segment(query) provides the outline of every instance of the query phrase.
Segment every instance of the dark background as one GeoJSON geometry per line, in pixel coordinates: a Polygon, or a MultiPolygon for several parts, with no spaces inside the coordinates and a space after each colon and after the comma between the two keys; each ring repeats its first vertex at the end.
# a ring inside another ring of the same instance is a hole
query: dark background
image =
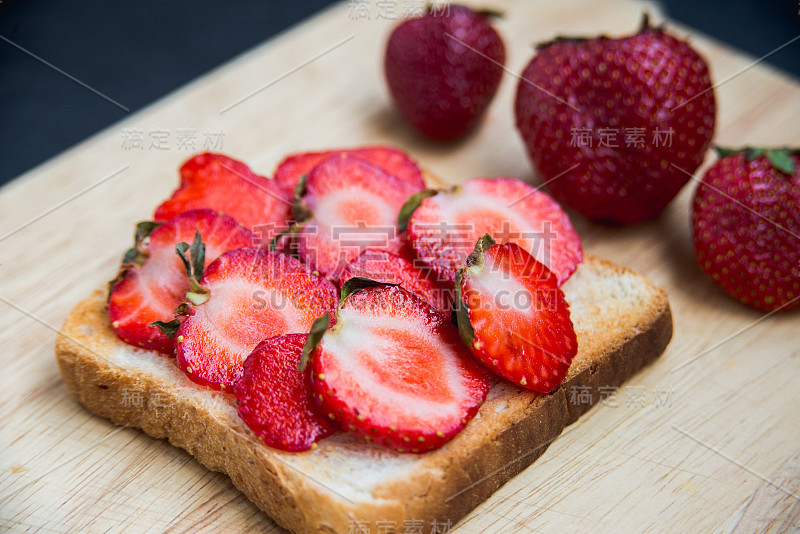
{"type": "MultiPolygon", "coordinates": [[[[280,1],[250,0],[184,2],[157,0],[118,1],[114,0],[83,0],[72,2],[49,0],[0,0],[0,185],[126,116],[127,112],[15,47],[10,41],[115,100],[132,113],[226,61],[333,3],[328,0],[280,1]]],[[[800,0],[664,0],[663,7],[668,16],[745,51],[758,58],[800,35],[800,0]]],[[[800,39],[767,58],[767,62],[800,78],[800,39]]]]}

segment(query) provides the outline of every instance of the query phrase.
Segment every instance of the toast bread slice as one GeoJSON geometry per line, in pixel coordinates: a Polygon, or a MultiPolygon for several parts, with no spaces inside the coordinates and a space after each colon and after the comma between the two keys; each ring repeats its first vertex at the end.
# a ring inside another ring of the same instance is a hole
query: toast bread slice
{"type": "Polygon", "coordinates": [[[399,534],[412,519],[429,531],[431,522],[449,520],[453,524],[538,458],[566,427],[599,400],[602,386],[616,387],[661,354],[672,336],[672,321],[666,293],[640,275],[589,254],[564,286],[580,348],[561,387],[545,396],[498,379],[474,420],[457,436],[440,449],[420,455],[394,452],[342,432],[320,441],[317,450],[300,453],[281,452],[262,444],[238,416],[232,395],[199,386],[184,376],[172,358],[125,344],[112,332],[105,307],[105,291],[99,288],[70,312],[56,341],[56,356],[64,382],[72,394],[91,411],[120,425],[135,427],[184,449],[209,469],[226,473],[241,491],[280,525],[294,532],[350,532],[353,526],[395,525],[399,534]],[[573,386],[591,391],[591,402],[568,402],[573,386]]]}

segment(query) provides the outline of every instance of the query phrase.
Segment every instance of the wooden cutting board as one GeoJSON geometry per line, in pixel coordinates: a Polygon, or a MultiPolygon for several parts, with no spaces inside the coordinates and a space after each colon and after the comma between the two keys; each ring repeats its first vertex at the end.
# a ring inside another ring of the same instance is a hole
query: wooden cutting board
{"type": "MultiPolygon", "coordinates": [[[[301,150],[386,142],[405,148],[436,174],[454,183],[476,176],[510,175],[536,181],[513,126],[511,106],[517,79],[507,74],[479,132],[458,145],[442,146],[423,142],[403,127],[389,105],[381,73],[382,49],[393,21],[371,1],[369,18],[343,3],[249,52],[23,176],[0,190],[0,418],[0,520],[4,526],[58,531],[145,530],[162,531],[281,530],[235,489],[226,476],[208,471],[186,453],[133,429],[121,428],[89,414],[67,394],[52,358],[55,333],[71,306],[113,274],[122,251],[128,246],[134,223],[144,218],[177,185],[177,167],[190,153],[222,141],[222,149],[268,175],[285,154],[301,150]],[[153,145],[167,131],[164,150],[153,145]]],[[[800,350],[798,313],[768,316],[742,307],[718,291],[697,267],[691,249],[688,207],[696,183],[692,182],[658,220],[627,228],[607,228],[573,216],[586,250],[635,269],[668,289],[675,320],[675,337],[663,357],[563,434],[538,461],[459,523],[457,532],[600,531],[719,531],[798,528],[800,484],[800,427],[796,411],[800,401],[800,350]]],[[[766,66],[674,24],[677,34],[687,35],[710,62],[719,106],[716,141],[720,144],[800,145],[800,84],[766,66]]],[[[509,71],[520,72],[532,53],[531,44],[561,34],[629,34],[638,24],[643,4],[619,0],[488,1],[507,13],[497,24],[507,43],[509,71]]],[[[413,2],[396,2],[394,17],[413,2]]]]}

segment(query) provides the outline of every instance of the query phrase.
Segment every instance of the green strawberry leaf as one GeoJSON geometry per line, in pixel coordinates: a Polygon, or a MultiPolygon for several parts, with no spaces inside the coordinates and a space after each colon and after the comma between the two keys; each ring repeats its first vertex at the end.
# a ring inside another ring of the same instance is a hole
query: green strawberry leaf
{"type": "Polygon", "coordinates": [[[205,264],[205,245],[202,241],[201,235],[199,231],[197,231],[189,251],[192,259],[194,279],[198,282],[201,280],[205,264]]]}
{"type": "Polygon", "coordinates": [[[389,286],[396,286],[399,284],[393,284],[381,282],[365,277],[354,277],[349,279],[342,285],[340,301],[339,305],[342,306],[348,297],[359,291],[370,287],[389,286]]]}
{"type": "Polygon", "coordinates": [[[281,232],[271,239],[268,246],[268,250],[275,251],[280,240],[284,237],[295,234],[300,231],[303,227],[303,225],[299,223],[295,223],[290,226],[285,230],[281,232]]]}
{"type": "MultiPolygon", "coordinates": [[[[304,346],[298,370],[304,371],[307,365],[310,360],[311,354],[321,341],[325,333],[330,328],[330,318],[328,313],[316,319],[312,325],[311,330],[304,346]]],[[[346,299],[353,294],[361,290],[369,287],[388,286],[395,286],[398,284],[389,284],[362,277],[353,277],[345,282],[342,286],[339,306],[342,306],[346,299]]]]}
{"type": "Polygon", "coordinates": [[[297,369],[303,373],[311,358],[311,354],[321,341],[330,324],[330,318],[328,312],[314,321],[306,341],[303,347],[301,358],[297,369]]]}
{"type": "Polygon", "coordinates": [[[184,266],[185,272],[188,278],[191,279],[192,277],[192,268],[190,263],[185,253],[191,248],[188,244],[184,242],[180,242],[176,244],[176,252],[180,258],[184,266]]]}
{"type": "Polygon", "coordinates": [[[747,161],[752,161],[758,158],[764,154],[764,149],[760,148],[753,148],[747,147],[744,151],[747,161]]]}
{"type": "Polygon", "coordinates": [[[412,215],[421,204],[424,199],[431,197],[437,194],[439,190],[429,189],[425,189],[410,196],[403,205],[399,213],[397,221],[397,228],[399,233],[407,230],[409,221],[412,215]]]}
{"type": "MultiPolygon", "coordinates": [[[[535,51],[540,51],[556,44],[563,43],[574,43],[576,44],[585,43],[591,40],[591,38],[583,36],[557,36],[549,40],[532,44],[535,51]]],[[[604,35],[599,35],[597,39],[608,39],[608,37],[604,35]]]]}
{"type": "Polygon", "coordinates": [[[141,264],[146,256],[137,248],[129,248],[125,253],[122,259],[122,265],[133,265],[138,263],[141,264]]]}
{"type": "Polygon", "coordinates": [[[145,242],[155,228],[159,227],[162,223],[150,221],[144,221],[137,224],[134,239],[134,245],[125,254],[122,261],[123,264],[132,264],[140,267],[149,254],[143,248],[145,242]]]}
{"type": "Polygon", "coordinates": [[[175,318],[172,320],[167,322],[163,321],[156,321],[149,323],[150,326],[154,326],[156,327],[169,338],[174,338],[181,324],[179,317],[187,316],[191,314],[191,305],[186,302],[181,302],[176,308],[173,314],[175,318]]]}
{"type": "Polygon", "coordinates": [[[311,218],[313,214],[303,198],[306,193],[306,183],[308,175],[304,173],[300,178],[295,188],[292,204],[292,215],[295,220],[299,222],[303,222],[311,218]]]}
{"type": "Polygon", "coordinates": [[[190,285],[193,281],[199,284],[202,278],[205,260],[205,245],[202,240],[199,230],[195,235],[193,242],[191,246],[184,242],[176,243],[176,252],[183,263],[186,274],[190,281],[190,285]],[[191,257],[191,260],[186,255],[187,250],[191,257]]]}
{"type": "Polygon", "coordinates": [[[789,149],[769,149],[764,153],[768,159],[775,168],[786,174],[791,175],[795,174],[795,167],[793,159],[791,157],[792,151],[789,149]]]}
{"type": "Polygon", "coordinates": [[[455,298],[454,309],[455,321],[462,341],[466,347],[470,348],[474,345],[475,339],[475,333],[469,318],[468,304],[464,301],[461,289],[462,283],[469,269],[482,267],[484,262],[484,253],[487,249],[496,244],[495,240],[490,234],[486,233],[478,239],[473,251],[468,257],[466,262],[466,266],[459,269],[456,274],[455,283],[455,298]]]}
{"type": "Polygon", "coordinates": [[[742,152],[744,149],[738,149],[716,146],[713,147],[719,158],[724,158],[730,156],[736,155],[742,152]]]}
{"type": "Polygon", "coordinates": [[[150,235],[154,229],[164,224],[160,222],[148,221],[144,221],[137,224],[136,228],[135,237],[135,243],[137,246],[142,244],[145,239],[150,236],[150,235]]]}
{"type": "Polygon", "coordinates": [[[133,247],[127,250],[124,255],[121,262],[121,266],[115,278],[110,281],[108,285],[108,299],[110,299],[111,291],[116,283],[123,279],[129,270],[134,267],[141,267],[149,255],[144,249],[144,243],[155,228],[159,227],[162,223],[150,221],[144,221],[138,223],[136,227],[133,247]]]}
{"type": "Polygon", "coordinates": [[[476,13],[481,16],[488,19],[502,19],[506,16],[504,12],[496,9],[488,8],[476,9],[476,13]]]}
{"type": "Polygon", "coordinates": [[[181,323],[177,318],[171,321],[167,322],[161,321],[156,321],[149,323],[149,326],[154,326],[156,327],[169,338],[174,338],[181,323]]]}
{"type": "Polygon", "coordinates": [[[766,157],[774,168],[786,174],[791,175],[795,173],[796,167],[791,156],[796,154],[800,154],[800,149],[787,147],[781,148],[745,147],[736,149],[730,148],[714,147],[719,157],[723,158],[743,153],[747,161],[752,161],[762,156],[766,157]]]}
{"type": "MultiPolygon", "coordinates": [[[[602,41],[611,39],[609,36],[603,34],[592,37],[582,36],[557,36],[550,40],[534,44],[534,49],[538,51],[559,43],[574,43],[578,44],[593,41],[602,41]]],[[[663,32],[665,29],[665,23],[654,25],[651,23],[649,14],[643,11],[641,22],[637,33],[640,34],[648,32],[663,32]]]]}
{"type": "Polygon", "coordinates": [[[455,298],[454,307],[455,323],[458,328],[459,335],[464,345],[469,348],[473,347],[475,340],[475,332],[469,318],[469,312],[467,304],[463,299],[461,288],[466,269],[462,267],[457,271],[455,279],[455,298]]]}

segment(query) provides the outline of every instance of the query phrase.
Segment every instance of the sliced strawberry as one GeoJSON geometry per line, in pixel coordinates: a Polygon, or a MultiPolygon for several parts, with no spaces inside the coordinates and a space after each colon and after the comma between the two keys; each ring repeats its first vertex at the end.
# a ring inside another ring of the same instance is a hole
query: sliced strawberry
{"type": "Polygon", "coordinates": [[[343,268],[367,248],[386,250],[399,250],[403,240],[398,235],[396,223],[400,209],[409,196],[419,191],[418,187],[388,174],[377,167],[349,155],[343,154],[330,157],[315,167],[306,179],[304,195],[296,202],[295,210],[299,217],[305,219],[303,227],[296,235],[298,256],[314,269],[335,280],[340,276],[343,268]]]}
{"type": "MultiPolygon", "coordinates": [[[[220,215],[208,208],[183,213],[156,227],[147,235],[141,231],[137,231],[137,244],[128,254],[119,276],[111,285],[108,306],[109,318],[118,337],[127,343],[172,355],[174,351],[173,341],[150,323],[157,321],[170,321],[177,306],[185,300],[184,295],[190,288],[183,264],[175,251],[177,244],[182,242],[191,243],[199,231],[205,246],[205,264],[209,263],[222,253],[231,249],[252,245],[255,237],[251,232],[241,227],[231,217],[220,215]]],[[[153,227],[155,223],[142,223],[139,228],[153,227]]]]}
{"type": "Polygon", "coordinates": [[[457,317],[462,340],[482,363],[496,373],[524,387],[546,394],[560,385],[577,351],[577,339],[570,317],[569,307],[554,275],[542,264],[516,244],[497,244],[487,235],[482,238],[469,258],[466,268],[459,270],[456,281],[458,292],[456,296],[464,305],[457,308],[457,317]]]}
{"type": "Polygon", "coordinates": [[[242,225],[252,230],[270,228],[270,235],[262,236],[265,243],[285,228],[291,214],[291,196],[288,196],[270,180],[254,173],[244,163],[220,154],[204,153],[195,156],[183,164],[180,170],[181,183],[170,199],[164,202],[156,209],[154,217],[156,221],[163,221],[185,211],[200,208],[208,208],[222,212],[234,218],[242,225]]]}
{"type": "Polygon", "coordinates": [[[183,322],[176,334],[177,363],[193,381],[219,389],[232,386],[241,375],[243,361],[263,339],[279,335],[308,332],[314,320],[335,307],[337,292],[335,286],[320,276],[313,274],[308,267],[293,257],[259,248],[242,248],[225,253],[207,267],[201,284],[209,293],[208,300],[194,307],[194,313],[183,322]]]}
{"type": "Polygon", "coordinates": [[[446,282],[439,281],[435,273],[422,262],[413,257],[413,253],[407,245],[398,253],[382,250],[368,249],[363,252],[354,260],[344,268],[340,281],[342,284],[353,277],[363,277],[389,284],[395,284],[403,287],[425,301],[438,310],[449,313],[452,307],[454,291],[453,285],[446,282]]]}
{"type": "Polygon", "coordinates": [[[290,334],[285,336],[275,336],[261,342],[244,362],[243,375],[234,386],[234,393],[238,402],[238,412],[247,425],[269,446],[288,451],[302,451],[312,449],[316,441],[333,433],[333,428],[328,419],[317,414],[313,405],[310,384],[310,368],[299,372],[298,366],[308,334],[290,334]]]}
{"type": "Polygon", "coordinates": [[[489,389],[489,374],[471,358],[459,339],[457,330],[444,315],[402,287],[378,284],[347,296],[349,286],[365,279],[353,279],[344,286],[344,302],[338,311],[336,325],[326,332],[311,355],[312,388],[319,411],[351,432],[401,452],[421,453],[441,446],[459,432],[477,412],[489,389]]]}
{"type": "Polygon", "coordinates": [[[409,239],[418,256],[444,278],[454,280],[457,269],[464,264],[478,238],[487,232],[500,243],[517,243],[551,269],[561,284],[572,274],[582,260],[581,243],[566,214],[550,197],[522,181],[512,178],[482,178],[469,180],[451,191],[424,198],[408,222],[409,239]]]}
{"type": "Polygon", "coordinates": [[[359,148],[330,150],[318,152],[311,152],[292,155],[283,160],[276,169],[274,175],[274,182],[289,196],[293,195],[295,189],[301,177],[310,173],[318,164],[334,155],[347,154],[376,166],[385,172],[413,185],[420,189],[424,187],[424,183],[421,171],[415,162],[405,153],[395,148],[387,146],[371,146],[359,148]]]}

